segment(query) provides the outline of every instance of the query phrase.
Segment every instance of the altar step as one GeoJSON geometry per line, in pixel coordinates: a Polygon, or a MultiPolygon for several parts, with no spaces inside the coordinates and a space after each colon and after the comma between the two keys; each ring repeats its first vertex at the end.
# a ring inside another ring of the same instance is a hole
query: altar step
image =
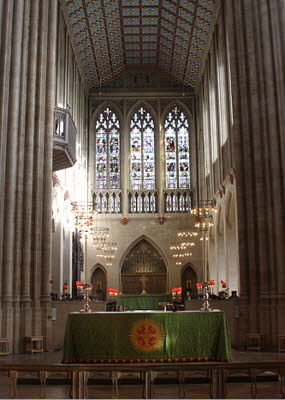
{"type": "MultiPolygon", "coordinates": [[[[172,384],[179,385],[179,379],[172,377],[162,377],[158,378],[155,378],[152,384],[157,385],[172,384]]],[[[63,385],[63,386],[71,384],[71,379],[62,378],[48,378],[45,385],[63,385]]],[[[138,378],[123,378],[123,377],[118,380],[118,385],[142,385],[144,381],[138,378]]],[[[251,382],[251,378],[247,376],[243,376],[235,375],[227,378],[227,383],[242,383],[251,382]]],[[[197,384],[210,383],[210,379],[205,377],[201,377],[189,378],[185,377],[184,384],[197,384]]],[[[110,378],[102,379],[98,379],[90,378],[88,381],[88,386],[97,385],[112,385],[112,382],[110,378]]],[[[255,377],[257,382],[271,382],[278,381],[278,374],[273,374],[268,376],[263,375],[255,377]]],[[[18,378],[17,383],[19,385],[38,385],[39,383],[38,379],[34,378],[18,378]]]]}

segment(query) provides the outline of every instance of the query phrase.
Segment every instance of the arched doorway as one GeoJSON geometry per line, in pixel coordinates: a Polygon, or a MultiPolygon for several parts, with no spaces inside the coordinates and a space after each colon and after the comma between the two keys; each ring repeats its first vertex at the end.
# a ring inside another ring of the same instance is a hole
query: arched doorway
{"type": "Polygon", "coordinates": [[[91,283],[93,287],[92,293],[94,297],[98,300],[105,300],[106,296],[106,275],[104,271],[100,265],[96,266],[92,274],[91,279],[91,283]]]}
{"type": "Polygon", "coordinates": [[[122,266],[121,273],[121,280],[122,292],[125,294],[139,294],[143,293],[152,294],[157,294],[166,293],[167,287],[167,269],[163,257],[155,248],[152,244],[145,239],[142,239],[132,248],[126,257],[122,266]]]}
{"type": "Polygon", "coordinates": [[[192,264],[187,264],[184,268],[182,272],[182,278],[181,276],[182,286],[182,294],[183,298],[186,298],[187,294],[188,291],[190,295],[192,297],[196,297],[197,295],[197,291],[196,284],[198,283],[198,279],[196,271],[195,271],[191,265],[192,264]]]}

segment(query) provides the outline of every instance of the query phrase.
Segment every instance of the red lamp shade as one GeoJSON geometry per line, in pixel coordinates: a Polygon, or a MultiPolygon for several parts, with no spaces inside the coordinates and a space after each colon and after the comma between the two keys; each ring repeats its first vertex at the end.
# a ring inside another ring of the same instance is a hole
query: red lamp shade
{"type": "Polygon", "coordinates": [[[226,286],[226,282],[222,282],[222,288],[226,288],[227,284],[226,286]]]}
{"type": "Polygon", "coordinates": [[[92,289],[94,287],[91,285],[89,285],[88,288],[92,289]]]}
{"type": "Polygon", "coordinates": [[[182,292],[182,287],[178,287],[177,290],[178,292],[182,292]]]}
{"type": "Polygon", "coordinates": [[[176,288],[172,288],[174,289],[171,289],[171,293],[175,293],[176,292],[176,288]]]}
{"type": "Polygon", "coordinates": [[[119,293],[119,290],[117,289],[112,288],[108,288],[108,292],[111,293],[119,293]]]}
{"type": "Polygon", "coordinates": [[[199,288],[203,287],[203,284],[198,283],[197,282],[196,287],[199,288]]]}
{"type": "Polygon", "coordinates": [[[63,289],[67,289],[68,287],[68,285],[64,284],[63,287],[63,289]]]}
{"type": "Polygon", "coordinates": [[[77,286],[82,286],[85,284],[83,283],[84,282],[76,281],[76,286],[79,287],[77,286]]]}

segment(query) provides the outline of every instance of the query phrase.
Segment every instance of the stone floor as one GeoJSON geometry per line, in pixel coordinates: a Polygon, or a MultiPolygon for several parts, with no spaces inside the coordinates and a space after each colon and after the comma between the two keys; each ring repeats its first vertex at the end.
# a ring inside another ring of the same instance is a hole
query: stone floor
{"type": "MultiPolygon", "coordinates": [[[[161,399],[168,399],[179,398],[179,386],[176,380],[176,374],[169,372],[163,372],[161,373],[156,373],[153,389],[152,398],[161,399]]],[[[0,364],[24,364],[39,365],[44,363],[55,364],[60,363],[62,358],[62,352],[45,353],[4,356],[0,357],[0,364]]],[[[193,377],[193,373],[190,373],[191,376],[186,376],[184,388],[185,392],[185,398],[190,399],[205,399],[209,398],[209,386],[200,372],[193,377]]],[[[129,374],[120,376],[119,383],[119,398],[126,399],[138,399],[142,398],[142,383],[139,379],[139,375],[129,374]]],[[[108,399],[112,398],[112,387],[109,375],[103,373],[93,377],[88,387],[88,398],[95,399],[108,399]]],[[[250,382],[244,382],[245,374],[236,372],[234,379],[234,383],[227,383],[227,398],[234,399],[247,399],[252,398],[250,382]]],[[[51,399],[65,399],[69,398],[69,386],[67,381],[61,376],[55,376],[50,378],[46,386],[46,398],[51,399]]],[[[26,375],[19,381],[17,387],[16,398],[21,399],[31,399],[40,398],[40,389],[34,377],[26,375]]],[[[272,381],[257,382],[257,398],[271,399],[280,398],[280,382],[269,373],[263,379],[276,379],[272,381]]],[[[233,357],[235,361],[258,361],[285,360],[285,353],[238,352],[233,349],[233,357]]],[[[9,378],[6,376],[0,376],[0,399],[9,399],[9,378]]]]}

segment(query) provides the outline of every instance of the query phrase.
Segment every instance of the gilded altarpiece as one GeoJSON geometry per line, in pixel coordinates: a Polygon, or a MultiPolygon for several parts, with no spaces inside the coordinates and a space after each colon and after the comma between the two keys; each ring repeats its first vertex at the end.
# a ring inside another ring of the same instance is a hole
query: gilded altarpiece
{"type": "Polygon", "coordinates": [[[121,271],[121,289],[124,294],[157,294],[166,293],[167,289],[167,271],[165,263],[161,254],[157,251],[153,245],[146,240],[143,239],[133,247],[125,259],[121,271]]]}

